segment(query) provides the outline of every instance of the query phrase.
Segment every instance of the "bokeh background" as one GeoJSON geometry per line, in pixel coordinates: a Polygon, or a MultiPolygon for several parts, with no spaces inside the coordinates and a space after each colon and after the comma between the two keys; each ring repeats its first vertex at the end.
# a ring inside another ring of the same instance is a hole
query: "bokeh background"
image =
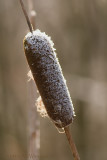
{"type": "MultiPolygon", "coordinates": [[[[79,152],[81,160],[107,160],[107,1],[105,0],[50,0],[34,0],[34,8],[37,12],[36,23],[37,28],[51,36],[54,42],[57,54],[65,76],[75,109],[76,115],[75,119],[71,127],[71,131],[79,152]]],[[[33,111],[37,117],[32,120],[32,115],[28,113],[29,111],[29,86],[27,74],[28,68],[23,49],[23,39],[28,30],[28,28],[23,14],[18,0],[0,0],[0,156],[2,160],[6,159],[13,160],[23,160],[17,156],[27,154],[28,144],[29,146],[28,131],[28,118],[32,121],[29,123],[33,123],[34,119],[39,123],[38,116],[35,108],[33,111]]],[[[64,134],[59,134],[57,130],[48,118],[40,118],[40,160],[69,160],[73,159],[68,143],[64,134]]],[[[27,0],[23,0],[27,9],[28,8],[28,4],[27,0]]],[[[37,98],[39,94],[35,93],[37,98]]]]}

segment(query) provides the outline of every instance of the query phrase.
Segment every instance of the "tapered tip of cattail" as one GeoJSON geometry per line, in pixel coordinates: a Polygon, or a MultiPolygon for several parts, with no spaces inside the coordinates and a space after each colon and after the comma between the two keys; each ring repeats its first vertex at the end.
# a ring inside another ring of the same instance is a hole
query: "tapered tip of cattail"
{"type": "Polygon", "coordinates": [[[53,48],[54,51],[56,50],[52,47],[54,46],[54,44],[50,37],[45,34],[45,32],[42,32],[38,29],[32,32],[27,32],[29,33],[25,36],[24,40],[26,45],[24,46],[26,47],[28,45],[36,48],[36,50],[42,50],[43,46],[48,52],[48,49],[53,48]]]}

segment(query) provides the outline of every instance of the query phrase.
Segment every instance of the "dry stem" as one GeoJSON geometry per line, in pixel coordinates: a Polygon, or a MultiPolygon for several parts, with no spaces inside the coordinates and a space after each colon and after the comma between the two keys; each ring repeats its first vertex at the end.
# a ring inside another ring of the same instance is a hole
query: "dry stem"
{"type": "Polygon", "coordinates": [[[26,19],[30,32],[33,32],[33,28],[28,16],[28,15],[26,11],[22,0],[20,0],[20,3],[24,14],[26,18],[26,19]]]}
{"type": "Polygon", "coordinates": [[[76,147],[74,141],[73,143],[72,133],[71,135],[70,130],[69,126],[68,126],[64,128],[66,136],[70,145],[71,150],[74,158],[74,160],[80,160],[79,154],[76,147]]]}

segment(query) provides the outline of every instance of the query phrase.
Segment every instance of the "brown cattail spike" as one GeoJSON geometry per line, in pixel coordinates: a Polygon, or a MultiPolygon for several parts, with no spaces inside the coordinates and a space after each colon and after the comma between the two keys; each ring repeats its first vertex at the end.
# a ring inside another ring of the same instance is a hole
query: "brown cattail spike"
{"type": "Polygon", "coordinates": [[[26,57],[30,68],[42,99],[44,104],[47,111],[47,113],[56,126],[60,128],[63,128],[71,123],[72,123],[74,116],[74,111],[73,106],[68,89],[66,83],[65,79],[64,79],[60,65],[56,56],[55,50],[53,47],[53,43],[50,38],[46,34],[41,32],[40,30],[35,30],[37,31],[33,31],[33,33],[29,33],[25,36],[24,43],[24,48],[26,57]]]}

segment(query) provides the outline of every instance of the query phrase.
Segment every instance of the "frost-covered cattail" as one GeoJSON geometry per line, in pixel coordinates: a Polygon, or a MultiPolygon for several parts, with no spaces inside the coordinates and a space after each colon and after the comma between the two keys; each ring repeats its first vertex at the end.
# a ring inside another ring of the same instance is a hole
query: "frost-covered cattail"
{"type": "Polygon", "coordinates": [[[47,113],[57,127],[62,128],[70,124],[73,120],[74,115],[73,106],[69,93],[66,83],[65,79],[64,79],[60,65],[56,56],[55,50],[53,47],[53,43],[50,38],[46,34],[41,32],[40,30],[35,30],[37,31],[30,32],[25,36],[24,41],[24,48],[26,57],[30,68],[32,73],[38,89],[41,96],[46,109],[47,113]]]}
{"type": "Polygon", "coordinates": [[[80,160],[79,154],[73,141],[72,136],[70,133],[69,124],[72,123],[75,114],[74,111],[73,106],[67,86],[57,57],[56,56],[55,50],[53,47],[53,43],[49,37],[44,33],[43,33],[39,30],[37,30],[33,31],[33,29],[26,12],[23,4],[22,0],[20,0],[21,5],[27,21],[30,31],[25,37],[24,40],[24,49],[26,57],[34,79],[38,89],[41,96],[40,100],[39,98],[39,103],[41,106],[45,106],[48,115],[57,127],[62,128],[64,128],[65,133],[67,137],[69,143],[75,160],[80,160]]]}

